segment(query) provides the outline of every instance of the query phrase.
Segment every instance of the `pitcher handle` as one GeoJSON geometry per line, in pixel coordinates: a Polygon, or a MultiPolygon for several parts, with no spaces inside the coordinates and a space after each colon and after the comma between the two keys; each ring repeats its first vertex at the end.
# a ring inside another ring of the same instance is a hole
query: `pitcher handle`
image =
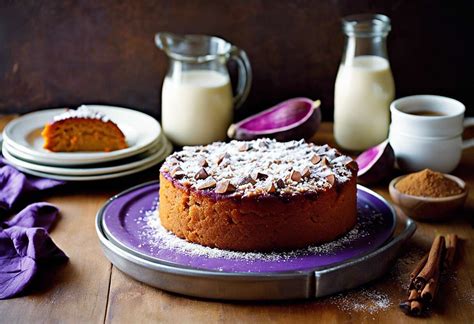
{"type": "MultiPolygon", "coordinates": [[[[472,147],[474,147],[474,138],[469,139],[465,140],[464,140],[462,144],[462,149],[466,149],[472,147]]],[[[474,126],[474,118],[472,117],[468,117],[470,118],[465,118],[463,124],[464,128],[471,127],[469,126],[474,126]]]]}
{"type": "Polygon", "coordinates": [[[250,91],[252,80],[252,72],[249,60],[246,53],[242,50],[235,46],[233,46],[230,53],[230,59],[235,60],[238,66],[238,81],[236,89],[236,94],[234,97],[234,106],[236,109],[240,108],[247,98],[250,91]]]}

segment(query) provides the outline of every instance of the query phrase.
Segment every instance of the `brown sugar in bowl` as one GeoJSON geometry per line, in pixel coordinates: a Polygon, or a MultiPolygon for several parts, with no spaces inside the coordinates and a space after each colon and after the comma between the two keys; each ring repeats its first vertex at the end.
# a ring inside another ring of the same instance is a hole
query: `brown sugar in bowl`
{"type": "Polygon", "coordinates": [[[408,175],[398,177],[392,180],[389,185],[389,189],[390,195],[393,201],[403,212],[407,216],[416,220],[423,221],[439,221],[448,219],[454,216],[455,212],[459,210],[463,207],[468,194],[468,188],[465,182],[459,178],[448,174],[442,174],[447,178],[457,183],[462,190],[462,193],[456,195],[444,197],[428,197],[411,195],[400,192],[396,187],[396,183],[408,175]]]}

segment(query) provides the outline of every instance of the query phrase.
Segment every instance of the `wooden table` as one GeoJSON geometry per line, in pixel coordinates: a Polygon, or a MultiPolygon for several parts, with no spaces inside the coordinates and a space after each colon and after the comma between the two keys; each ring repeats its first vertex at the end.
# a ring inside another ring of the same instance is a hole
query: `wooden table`
{"type": "MultiPolygon", "coordinates": [[[[455,232],[465,239],[456,268],[455,274],[443,282],[439,296],[443,296],[444,302],[435,302],[435,309],[428,320],[435,322],[473,323],[474,319],[474,253],[472,219],[474,208],[474,190],[470,192],[464,213],[453,216],[453,221],[437,224],[419,223],[417,232],[404,249],[392,271],[380,279],[361,288],[332,297],[308,301],[268,302],[263,303],[247,302],[224,302],[203,300],[181,296],[149,287],[128,277],[112,266],[102,253],[94,227],[94,220],[97,211],[108,198],[133,185],[158,177],[158,166],[139,176],[100,183],[72,184],[51,194],[37,198],[57,205],[61,211],[61,216],[51,234],[56,243],[69,255],[70,261],[66,264],[53,269],[50,273],[41,275],[34,289],[28,296],[0,301],[0,323],[17,323],[65,322],[86,323],[115,322],[128,323],[163,322],[181,323],[192,322],[249,322],[256,323],[265,322],[292,323],[336,322],[355,323],[373,322],[408,323],[421,321],[403,315],[398,308],[399,301],[405,297],[405,292],[400,286],[400,282],[406,282],[407,275],[416,259],[428,250],[435,233],[455,232]],[[382,297],[377,304],[372,299],[382,297]]],[[[474,188],[474,150],[465,151],[461,164],[454,173],[464,179],[470,186],[474,188]]],[[[325,123],[315,137],[315,142],[334,144],[331,124],[325,123]]],[[[387,182],[372,188],[388,199],[387,182]]]]}

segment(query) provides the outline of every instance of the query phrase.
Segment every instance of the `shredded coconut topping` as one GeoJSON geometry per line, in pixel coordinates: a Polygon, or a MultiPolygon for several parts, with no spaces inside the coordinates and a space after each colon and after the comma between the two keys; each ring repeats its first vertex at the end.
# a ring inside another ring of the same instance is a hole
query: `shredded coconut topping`
{"type": "Polygon", "coordinates": [[[327,145],[320,146],[305,142],[304,140],[284,142],[264,138],[251,141],[233,141],[229,143],[217,142],[204,146],[185,146],[182,151],[170,155],[165,161],[160,170],[162,174],[171,176],[174,180],[186,187],[234,196],[275,195],[288,196],[308,192],[316,192],[331,187],[336,183],[343,183],[350,180],[357,172],[357,164],[353,159],[340,153],[327,145]]]}
{"type": "Polygon", "coordinates": [[[92,109],[85,105],[81,105],[81,106],[74,110],[75,109],[69,109],[59,115],[55,116],[54,119],[55,122],[68,119],[75,118],[96,119],[104,121],[102,122],[106,122],[110,121],[110,118],[109,118],[105,115],[92,109]]]}

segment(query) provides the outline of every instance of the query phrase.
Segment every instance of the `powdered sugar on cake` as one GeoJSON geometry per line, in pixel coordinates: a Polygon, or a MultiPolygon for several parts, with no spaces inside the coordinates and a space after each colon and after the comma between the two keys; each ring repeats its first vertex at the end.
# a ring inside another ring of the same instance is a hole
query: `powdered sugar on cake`
{"type": "MultiPolygon", "coordinates": [[[[176,236],[164,228],[161,224],[155,208],[152,210],[142,211],[140,216],[134,220],[139,224],[143,224],[140,234],[141,240],[146,242],[150,251],[165,249],[192,256],[202,256],[210,258],[230,259],[252,261],[256,260],[263,261],[285,261],[299,256],[310,255],[332,255],[343,249],[359,238],[369,235],[367,230],[373,222],[379,222],[381,218],[381,214],[372,213],[370,217],[359,218],[358,224],[352,230],[342,237],[334,241],[320,245],[316,245],[301,249],[291,251],[279,252],[240,252],[208,247],[189,242],[176,236]]],[[[368,205],[364,209],[371,210],[368,205]]]]}
{"type": "Polygon", "coordinates": [[[110,121],[110,120],[107,116],[84,105],[82,105],[76,109],[67,109],[65,112],[58,115],[53,118],[55,122],[68,119],[76,118],[93,119],[97,119],[106,122],[110,121]]]}
{"type": "Polygon", "coordinates": [[[280,195],[291,195],[308,192],[316,192],[331,187],[336,183],[343,183],[351,179],[357,167],[354,161],[350,157],[340,154],[337,150],[326,145],[320,146],[300,141],[280,142],[265,138],[252,141],[232,141],[228,143],[218,142],[204,146],[184,147],[182,151],[174,153],[166,159],[160,171],[169,176],[182,185],[199,190],[208,190],[223,194],[245,196],[273,194],[280,195]]]}

